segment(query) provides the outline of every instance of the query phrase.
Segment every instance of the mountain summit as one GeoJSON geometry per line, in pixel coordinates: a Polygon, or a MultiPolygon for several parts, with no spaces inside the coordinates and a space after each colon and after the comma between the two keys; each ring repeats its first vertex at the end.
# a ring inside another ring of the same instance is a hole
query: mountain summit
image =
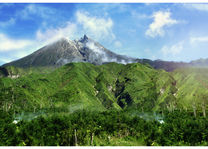
{"type": "Polygon", "coordinates": [[[67,63],[74,62],[88,62],[96,65],[100,65],[104,63],[112,62],[123,63],[123,64],[135,62],[137,61],[137,59],[128,57],[126,56],[116,54],[107,49],[97,42],[86,36],[85,34],[81,39],[77,40],[73,40],[73,41],[66,38],[63,38],[51,44],[45,46],[31,54],[25,57],[15,61],[9,63],[4,65],[5,66],[11,65],[14,66],[21,67],[42,66],[54,66],[56,67],[64,65],[67,63]]]}
{"type": "Polygon", "coordinates": [[[62,38],[55,42],[47,45],[43,47],[31,54],[18,60],[5,64],[2,66],[13,66],[25,68],[30,67],[48,66],[53,67],[57,67],[73,62],[86,62],[91,63],[96,65],[100,65],[105,63],[114,62],[125,64],[130,63],[134,63],[138,62],[143,64],[147,64],[151,65],[154,69],[163,69],[167,71],[172,71],[178,68],[193,67],[208,67],[208,59],[201,59],[189,62],[190,63],[180,62],[174,62],[159,60],[155,60],[153,61],[149,59],[138,59],[129,57],[122,55],[117,54],[107,49],[99,43],[90,38],[86,34],[78,40],[70,40],[66,38],[62,38]]]}

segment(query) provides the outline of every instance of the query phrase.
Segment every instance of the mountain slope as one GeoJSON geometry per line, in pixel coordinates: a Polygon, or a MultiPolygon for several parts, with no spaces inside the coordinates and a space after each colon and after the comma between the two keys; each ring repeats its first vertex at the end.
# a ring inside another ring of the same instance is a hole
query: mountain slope
{"type": "MultiPolygon", "coordinates": [[[[195,67],[208,67],[208,59],[201,59],[189,62],[190,63],[182,62],[178,62],[158,60],[140,59],[133,58],[122,55],[117,54],[112,52],[97,42],[88,37],[85,34],[81,39],[72,41],[68,39],[63,38],[55,42],[45,46],[31,54],[25,57],[20,59],[3,65],[3,67],[14,66],[23,68],[36,67],[51,67],[56,68],[71,62],[88,62],[96,65],[100,65],[105,63],[114,62],[125,64],[130,63],[134,63],[138,62],[144,64],[148,64],[156,69],[163,69],[169,72],[173,71],[178,68],[195,67]]],[[[5,75],[3,70],[0,68],[0,77],[5,75]]]]}
{"type": "Polygon", "coordinates": [[[171,73],[177,82],[176,88],[177,87],[176,97],[178,102],[178,106],[183,109],[196,111],[200,111],[199,112],[207,109],[208,99],[207,101],[208,95],[208,68],[188,68],[184,69],[178,69],[171,73]]]}
{"type": "Polygon", "coordinates": [[[88,63],[70,63],[55,70],[55,71],[48,73],[39,73],[25,74],[24,76],[17,78],[0,78],[0,107],[6,111],[13,110],[17,112],[26,111],[34,111],[44,109],[57,110],[71,112],[78,109],[104,110],[109,109],[122,109],[135,108],[140,111],[142,110],[147,111],[156,110],[160,110],[161,106],[166,107],[169,102],[175,102],[175,98],[173,98],[174,88],[174,80],[166,71],[158,71],[150,67],[138,63],[128,64],[126,65],[114,63],[110,63],[102,65],[95,65],[88,63]]]}
{"type": "Polygon", "coordinates": [[[7,66],[13,66],[26,68],[28,67],[32,67],[49,66],[58,67],[71,62],[87,62],[98,65],[108,62],[128,63],[132,62],[136,62],[136,59],[116,54],[108,50],[98,43],[84,35],[80,40],[76,41],[76,40],[72,41],[65,38],[63,38],[38,50],[31,54],[25,57],[7,64],[3,65],[4,67],[7,66]]]}
{"type": "Polygon", "coordinates": [[[124,109],[128,109],[140,111],[157,111],[181,109],[190,110],[193,112],[200,113],[206,111],[207,107],[208,88],[207,84],[208,76],[208,69],[204,68],[189,68],[177,69],[172,72],[167,72],[163,70],[156,70],[149,66],[138,63],[134,63],[125,65],[115,63],[111,63],[100,65],[95,65],[88,63],[70,63],[54,70],[37,71],[38,68],[23,69],[12,67],[8,67],[9,77],[0,78],[0,101],[1,109],[8,111],[14,111],[18,112],[25,111],[37,111],[47,109],[50,111],[56,110],[66,112],[72,112],[81,109],[100,110],[115,109],[119,110],[124,109]]]}

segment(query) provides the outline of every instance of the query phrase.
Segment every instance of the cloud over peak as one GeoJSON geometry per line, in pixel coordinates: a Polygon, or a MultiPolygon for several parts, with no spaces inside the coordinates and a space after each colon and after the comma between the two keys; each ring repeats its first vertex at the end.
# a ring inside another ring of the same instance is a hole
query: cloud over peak
{"type": "Polygon", "coordinates": [[[85,12],[77,11],[76,14],[77,23],[81,25],[86,33],[90,35],[92,37],[96,39],[102,39],[107,37],[110,38],[115,38],[115,34],[114,36],[112,29],[113,25],[113,22],[111,18],[104,18],[93,16],[92,16],[87,12],[85,12]]]}
{"type": "Polygon", "coordinates": [[[77,32],[77,28],[76,24],[69,22],[68,21],[64,27],[55,28],[51,28],[44,31],[38,30],[36,33],[36,38],[37,42],[42,43],[44,45],[49,44],[60,39],[61,38],[70,38],[70,39],[74,38],[75,33],[77,32]]]}

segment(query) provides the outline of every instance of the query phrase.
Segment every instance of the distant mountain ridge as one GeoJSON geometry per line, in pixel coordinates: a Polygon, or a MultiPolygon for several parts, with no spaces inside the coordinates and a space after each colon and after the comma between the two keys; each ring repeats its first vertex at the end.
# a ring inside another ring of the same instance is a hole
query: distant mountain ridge
{"type": "Polygon", "coordinates": [[[206,59],[200,58],[202,59],[195,60],[190,62],[189,64],[194,65],[192,66],[206,67],[208,66],[208,58],[206,59]]]}
{"type": "Polygon", "coordinates": [[[184,62],[179,62],[171,61],[155,60],[154,61],[147,59],[139,59],[138,62],[144,64],[148,64],[154,68],[157,69],[163,69],[169,72],[174,71],[176,69],[190,67],[203,67],[207,68],[208,66],[208,58],[206,59],[200,59],[189,62],[190,63],[184,62]]]}
{"type": "Polygon", "coordinates": [[[31,54],[18,60],[8,63],[3,65],[3,67],[8,66],[12,66],[25,68],[30,67],[43,67],[48,66],[53,67],[57,67],[73,62],[88,62],[97,65],[99,65],[111,62],[115,62],[124,64],[131,63],[136,63],[138,62],[144,64],[148,64],[156,69],[163,69],[167,71],[172,71],[179,68],[190,67],[208,67],[208,59],[201,59],[189,62],[190,63],[182,62],[175,62],[159,60],[141,59],[129,57],[122,55],[117,54],[107,49],[99,43],[88,37],[85,35],[78,40],[70,40],[66,38],[63,38],[51,44],[47,45],[43,47],[31,54]]]}

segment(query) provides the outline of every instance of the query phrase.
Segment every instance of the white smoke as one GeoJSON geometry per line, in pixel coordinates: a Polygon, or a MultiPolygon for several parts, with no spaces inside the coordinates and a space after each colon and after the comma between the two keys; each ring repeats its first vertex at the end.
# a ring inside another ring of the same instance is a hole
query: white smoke
{"type": "Polygon", "coordinates": [[[55,63],[62,65],[64,65],[70,62],[68,59],[61,58],[55,63]]]}
{"type": "Polygon", "coordinates": [[[133,61],[131,60],[126,60],[122,59],[120,62],[117,58],[113,58],[108,56],[107,55],[103,48],[96,45],[95,44],[94,42],[90,41],[89,40],[86,44],[86,47],[93,51],[96,55],[96,58],[101,58],[102,62],[114,62],[118,63],[125,64],[125,65],[129,63],[133,63],[133,61]]]}
{"type": "Polygon", "coordinates": [[[89,41],[86,43],[86,47],[92,50],[93,50],[94,53],[101,55],[105,55],[105,52],[99,47],[94,44],[94,42],[89,41]]]}

